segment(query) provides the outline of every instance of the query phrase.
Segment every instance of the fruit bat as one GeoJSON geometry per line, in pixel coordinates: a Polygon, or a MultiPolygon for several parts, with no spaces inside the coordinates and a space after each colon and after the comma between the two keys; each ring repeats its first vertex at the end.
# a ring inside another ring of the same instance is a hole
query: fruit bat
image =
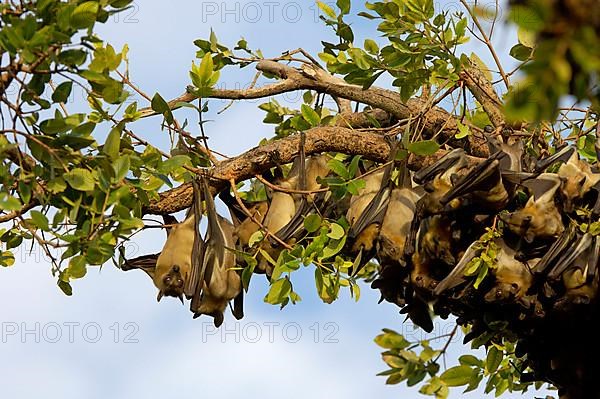
{"type": "Polygon", "coordinates": [[[486,302],[493,302],[506,303],[510,301],[522,302],[533,282],[532,268],[539,262],[539,258],[531,259],[525,262],[520,261],[515,258],[516,251],[512,248],[502,239],[497,239],[496,242],[498,249],[496,260],[496,268],[492,270],[495,278],[495,285],[485,294],[484,298],[486,302]]]}
{"type": "Polygon", "coordinates": [[[365,187],[359,190],[358,195],[352,197],[350,201],[350,206],[346,214],[346,218],[350,224],[350,228],[348,234],[348,238],[351,243],[351,253],[357,254],[360,259],[360,263],[352,273],[354,276],[375,254],[379,233],[389,200],[391,189],[389,182],[393,165],[391,164],[383,169],[364,177],[365,187]]]}
{"type": "MultiPolygon", "coordinates": [[[[483,296],[486,302],[496,302],[519,301],[525,297],[533,282],[533,275],[531,270],[537,263],[540,260],[536,258],[525,262],[516,259],[517,251],[506,243],[504,239],[498,238],[493,241],[498,249],[495,260],[496,266],[492,271],[495,278],[495,285],[483,296]]],[[[434,291],[434,295],[439,295],[445,291],[454,288],[458,286],[466,281],[465,272],[469,267],[472,260],[482,254],[483,249],[480,243],[476,241],[469,246],[456,266],[444,280],[438,285],[434,291]]]]}
{"type": "Polygon", "coordinates": [[[408,297],[407,304],[400,312],[402,314],[407,314],[408,319],[412,321],[414,325],[418,326],[428,333],[432,332],[434,328],[429,304],[418,296],[415,292],[410,292],[408,297]]]}
{"type": "Polygon", "coordinates": [[[411,280],[415,287],[421,288],[429,291],[434,290],[443,276],[447,273],[448,269],[456,264],[456,260],[453,251],[453,244],[454,244],[452,227],[450,219],[444,215],[434,215],[427,218],[422,222],[418,237],[416,250],[412,257],[413,270],[411,272],[411,280]]]}
{"type": "MultiPolygon", "coordinates": [[[[208,223],[202,260],[203,275],[198,279],[190,308],[195,318],[203,314],[211,315],[217,328],[221,325],[224,319],[223,314],[230,301],[242,293],[241,278],[235,269],[236,265],[234,230],[233,224],[218,214],[206,180],[202,178],[201,183],[202,194],[205,200],[208,223]]],[[[240,309],[234,309],[235,317],[241,317],[244,312],[240,309]]]]}
{"type": "MultiPolygon", "coordinates": [[[[439,214],[444,212],[444,205],[441,204],[440,200],[446,193],[452,189],[452,180],[457,172],[467,166],[467,159],[464,150],[460,149],[454,149],[445,155],[432,165],[419,171],[414,174],[413,179],[417,184],[424,184],[424,187],[427,192],[417,203],[415,215],[411,223],[410,234],[406,243],[404,251],[406,256],[409,257],[413,255],[415,251],[415,244],[418,232],[421,226],[421,222],[425,216],[439,214]]],[[[457,208],[460,203],[457,199],[448,203],[448,208],[457,208]]]]}
{"type": "Polygon", "coordinates": [[[157,260],[153,276],[153,281],[159,292],[157,298],[158,302],[165,296],[170,296],[179,298],[183,302],[184,293],[188,298],[193,294],[192,272],[192,253],[196,236],[196,218],[193,212],[190,212],[184,221],[175,225],[171,228],[164,246],[157,260]]]}
{"type": "Polygon", "coordinates": [[[381,227],[378,238],[378,243],[377,256],[381,263],[400,263],[403,258],[404,248],[408,237],[410,233],[410,228],[416,209],[416,204],[420,199],[424,193],[420,190],[405,187],[403,188],[394,188],[391,192],[389,203],[381,227]]]}
{"type": "Polygon", "coordinates": [[[596,184],[600,183],[600,173],[593,173],[590,164],[585,161],[580,160],[577,152],[574,150],[567,163],[563,164],[558,170],[557,175],[561,178],[562,182],[560,190],[564,203],[564,210],[567,212],[573,212],[574,208],[592,189],[596,184]]]}
{"type": "Polygon", "coordinates": [[[534,239],[539,238],[545,239],[558,237],[564,230],[564,226],[561,214],[555,203],[555,195],[561,185],[561,179],[555,174],[547,173],[543,173],[536,178],[525,181],[523,185],[530,189],[533,193],[523,208],[511,213],[505,215],[501,214],[499,216],[502,221],[505,222],[510,231],[522,237],[530,244],[534,239]]]}
{"type": "Polygon", "coordinates": [[[562,257],[555,268],[549,273],[548,278],[554,280],[561,277],[565,291],[564,295],[555,302],[554,309],[565,311],[571,310],[573,306],[590,304],[597,297],[598,285],[598,272],[600,252],[600,237],[586,233],[579,240],[577,244],[562,257]]]}
{"type": "Polygon", "coordinates": [[[390,199],[381,227],[377,241],[377,256],[380,266],[378,279],[372,283],[371,287],[380,290],[383,299],[401,306],[405,305],[406,294],[401,282],[407,280],[409,273],[406,264],[403,254],[405,242],[410,232],[410,226],[413,219],[417,201],[425,194],[421,187],[413,188],[409,172],[405,165],[401,165],[400,184],[391,191],[390,199]]]}

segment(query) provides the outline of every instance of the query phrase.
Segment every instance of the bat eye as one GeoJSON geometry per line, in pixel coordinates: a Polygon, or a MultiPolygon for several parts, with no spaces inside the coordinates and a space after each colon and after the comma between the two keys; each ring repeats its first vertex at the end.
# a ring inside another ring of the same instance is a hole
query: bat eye
{"type": "Polygon", "coordinates": [[[519,285],[516,283],[512,283],[511,285],[512,289],[513,294],[514,293],[518,292],[519,288],[519,285]]]}
{"type": "Polygon", "coordinates": [[[179,279],[177,280],[178,286],[183,286],[183,281],[182,279],[179,279]]]}

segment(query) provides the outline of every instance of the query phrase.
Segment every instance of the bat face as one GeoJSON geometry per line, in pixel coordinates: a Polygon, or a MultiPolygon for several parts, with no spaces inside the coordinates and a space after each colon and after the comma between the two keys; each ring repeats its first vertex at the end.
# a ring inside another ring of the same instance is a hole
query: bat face
{"type": "Polygon", "coordinates": [[[564,230],[564,226],[561,214],[555,203],[555,195],[561,184],[561,179],[557,176],[553,174],[544,173],[534,180],[525,183],[533,192],[525,206],[521,209],[506,215],[499,215],[500,219],[507,224],[507,227],[514,233],[523,237],[527,242],[531,243],[535,238],[549,239],[558,237],[564,230]]]}
{"type": "Polygon", "coordinates": [[[186,280],[191,275],[191,257],[194,241],[195,231],[194,229],[195,217],[192,215],[183,222],[172,227],[162,251],[157,260],[153,281],[156,286],[159,290],[159,301],[162,295],[182,298],[184,293],[184,288],[186,280]]]}
{"type": "Polygon", "coordinates": [[[518,300],[526,296],[527,292],[533,283],[533,275],[530,268],[536,265],[539,259],[533,259],[525,263],[515,259],[516,251],[508,246],[502,239],[497,239],[496,243],[498,250],[496,261],[497,266],[494,272],[496,283],[492,289],[485,294],[484,298],[486,302],[500,302],[500,303],[518,300]]]}
{"type": "Polygon", "coordinates": [[[594,174],[591,169],[590,165],[586,162],[580,160],[576,151],[573,152],[567,163],[560,166],[557,174],[563,182],[560,189],[564,202],[564,209],[568,212],[572,212],[575,206],[600,180],[600,174],[594,174]]]}

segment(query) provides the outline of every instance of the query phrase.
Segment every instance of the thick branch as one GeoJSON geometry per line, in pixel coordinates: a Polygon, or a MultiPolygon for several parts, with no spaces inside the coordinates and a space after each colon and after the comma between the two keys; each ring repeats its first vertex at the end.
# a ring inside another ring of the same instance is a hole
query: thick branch
{"type": "MultiPolygon", "coordinates": [[[[211,181],[211,191],[215,194],[226,187],[231,179],[237,182],[247,180],[275,166],[292,162],[298,153],[300,136],[295,135],[286,138],[274,141],[268,144],[256,147],[237,157],[224,161],[216,166],[210,171],[211,181]]],[[[361,155],[367,159],[380,162],[389,160],[390,148],[387,142],[379,132],[373,131],[360,131],[339,127],[317,127],[306,132],[305,151],[307,155],[328,152],[338,152],[350,155],[361,155]]],[[[176,188],[160,194],[160,199],[147,206],[143,211],[147,214],[170,214],[187,208],[191,205],[193,197],[193,191],[190,184],[184,184],[176,188]]],[[[416,156],[411,159],[412,168],[417,169],[432,163],[445,152],[442,151],[426,160],[416,156]]]]}

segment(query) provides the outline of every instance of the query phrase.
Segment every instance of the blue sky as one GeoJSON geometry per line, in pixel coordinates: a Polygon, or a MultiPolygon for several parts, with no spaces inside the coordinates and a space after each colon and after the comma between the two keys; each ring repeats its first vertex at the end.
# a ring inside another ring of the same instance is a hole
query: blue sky
{"type": "MultiPolygon", "coordinates": [[[[385,327],[421,337],[391,303],[378,305],[379,294],[364,286],[360,303],[355,303],[346,292],[336,304],[323,305],[316,295],[311,269],[303,270],[295,280],[295,288],[304,301],[281,310],[263,302],[267,287],[265,279],[257,275],[253,280],[250,294],[246,298],[245,319],[236,323],[229,314],[222,331],[214,332],[210,318],[192,319],[188,309],[175,300],[155,301],[156,291],[150,279],[140,272],[121,272],[108,263],[102,269],[90,268],[85,278],[74,283],[74,297],[65,297],[57,288],[48,263],[38,247],[20,248],[15,267],[0,270],[1,331],[0,342],[0,380],[8,382],[0,388],[4,398],[94,398],[167,397],[172,396],[226,398],[234,397],[291,398],[360,398],[368,396],[383,398],[418,396],[417,390],[398,386],[387,387],[375,374],[385,368],[373,339],[385,327]]],[[[196,50],[192,40],[208,37],[212,27],[221,43],[232,46],[243,36],[252,48],[260,48],[267,57],[300,47],[317,54],[321,40],[334,38],[316,17],[313,1],[184,1],[170,2],[147,0],[137,2],[134,8],[98,29],[101,36],[117,48],[129,43],[132,80],[150,95],[157,91],[169,99],[182,93],[189,80],[188,72],[196,50]]],[[[263,113],[256,108],[259,102],[237,103],[221,116],[213,115],[226,104],[218,101],[211,104],[213,122],[207,126],[212,148],[229,155],[237,154],[256,145],[260,139],[271,135],[272,127],[261,124],[263,113]]],[[[131,255],[159,252],[164,242],[164,233],[151,229],[139,235],[129,248],[131,255]]],[[[163,146],[169,145],[166,133],[160,130],[158,118],[139,122],[132,128],[146,138],[163,146]]],[[[248,84],[254,72],[249,69],[224,73],[222,79],[227,88],[248,84]]],[[[507,52],[515,40],[515,33],[500,24],[496,42],[500,52],[507,52]]],[[[373,24],[355,18],[353,26],[359,40],[376,35],[373,24]]],[[[437,320],[437,329],[432,336],[450,331],[453,323],[437,320]]],[[[487,62],[490,58],[481,45],[474,44],[469,51],[475,51],[487,62]]],[[[76,98],[68,105],[71,110],[83,107],[82,98],[76,98]]],[[[459,9],[457,1],[439,3],[445,9],[459,9]]],[[[449,360],[458,355],[464,348],[458,344],[452,348],[449,360]]],[[[279,100],[298,105],[299,99],[288,96],[279,100]]],[[[481,397],[477,392],[466,397],[481,397]]],[[[462,397],[458,391],[452,397],[462,397]]]]}

